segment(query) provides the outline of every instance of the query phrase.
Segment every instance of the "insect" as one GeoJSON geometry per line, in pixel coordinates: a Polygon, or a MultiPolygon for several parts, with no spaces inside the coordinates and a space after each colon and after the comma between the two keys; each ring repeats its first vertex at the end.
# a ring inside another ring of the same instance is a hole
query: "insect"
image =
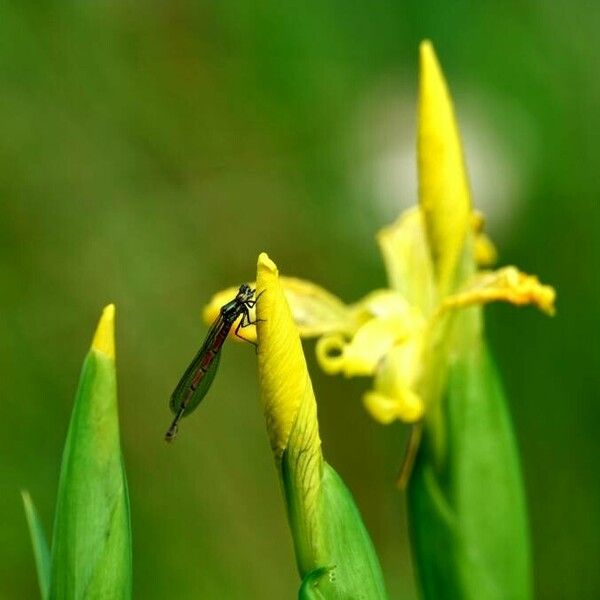
{"type": "Polygon", "coordinates": [[[240,335],[239,330],[256,322],[250,320],[250,309],[254,307],[258,299],[254,297],[256,291],[246,284],[242,284],[239,289],[234,299],[222,306],[218,317],[212,325],[203,344],[184,373],[171,396],[169,407],[175,416],[165,435],[165,440],[169,442],[173,440],[178,431],[178,425],[181,418],[193,412],[207,393],[214,379],[220,359],[220,353],[223,345],[235,321],[242,316],[235,330],[235,335],[244,340],[253,343],[240,335]]]}

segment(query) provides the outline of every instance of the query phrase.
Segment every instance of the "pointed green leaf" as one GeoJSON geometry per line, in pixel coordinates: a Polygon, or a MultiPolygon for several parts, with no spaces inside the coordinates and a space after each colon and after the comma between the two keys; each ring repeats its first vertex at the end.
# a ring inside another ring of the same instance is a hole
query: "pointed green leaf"
{"type": "Polygon", "coordinates": [[[21,491],[22,497],[33,549],[41,597],[44,600],[48,597],[48,592],[50,581],[50,552],[40,519],[29,493],[26,491],[21,491]]]}
{"type": "Polygon", "coordinates": [[[333,568],[328,578],[332,582],[335,593],[325,598],[355,598],[365,600],[387,598],[383,576],[378,558],[361,516],[352,496],[345,484],[333,468],[325,462],[322,482],[323,504],[321,523],[333,568]]]}
{"type": "Polygon", "coordinates": [[[444,466],[437,471],[426,436],[420,450],[408,491],[411,528],[415,559],[424,598],[439,600],[528,600],[531,596],[529,542],[524,494],[516,445],[499,377],[483,342],[474,342],[449,368],[447,395],[442,404],[447,434],[447,452],[444,466]]]}
{"type": "Polygon", "coordinates": [[[119,439],[113,333],[113,321],[114,308],[107,307],[100,322],[92,347],[84,362],[63,455],[54,528],[50,598],[54,600],[105,599],[127,599],[131,597],[131,542],[128,495],[119,439]]]}
{"type": "Polygon", "coordinates": [[[310,524],[303,521],[308,517],[294,507],[305,501],[305,491],[296,487],[295,479],[291,472],[298,465],[290,464],[288,452],[283,455],[282,472],[292,531],[294,535],[301,574],[303,579],[298,598],[309,600],[321,598],[325,600],[354,598],[362,600],[385,600],[387,596],[382,572],[374,547],[351,494],[335,470],[324,460],[319,494],[314,512],[314,522],[310,524]],[[318,540],[314,547],[298,547],[307,538],[305,529],[308,527],[316,531],[318,540]],[[308,571],[302,564],[314,566],[308,571]]]}
{"type": "Polygon", "coordinates": [[[303,578],[298,597],[299,600],[327,600],[327,588],[331,586],[330,574],[332,573],[334,568],[328,568],[322,567],[310,572],[303,578]]]}

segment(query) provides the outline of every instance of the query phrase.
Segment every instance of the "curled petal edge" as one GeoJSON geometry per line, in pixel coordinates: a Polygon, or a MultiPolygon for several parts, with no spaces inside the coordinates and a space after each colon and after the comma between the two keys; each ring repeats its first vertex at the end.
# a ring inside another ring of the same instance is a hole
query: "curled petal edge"
{"type": "Polygon", "coordinates": [[[551,316],[555,314],[555,303],[556,293],[553,287],[542,284],[536,276],[523,273],[513,266],[509,266],[490,272],[481,272],[474,276],[462,290],[444,299],[439,309],[440,312],[467,307],[473,305],[501,301],[507,302],[517,306],[534,305],[543,312],[551,316]]]}

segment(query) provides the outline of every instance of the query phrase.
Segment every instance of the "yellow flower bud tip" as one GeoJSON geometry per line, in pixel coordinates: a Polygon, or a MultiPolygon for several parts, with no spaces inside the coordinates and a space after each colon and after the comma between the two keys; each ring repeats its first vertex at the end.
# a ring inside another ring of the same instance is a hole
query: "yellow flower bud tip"
{"type": "Polygon", "coordinates": [[[268,272],[269,273],[276,276],[278,275],[278,271],[277,267],[273,261],[271,260],[266,252],[262,252],[259,256],[258,261],[258,271],[268,272]]]}
{"type": "Polygon", "coordinates": [[[114,360],[115,356],[114,328],[115,310],[115,305],[111,303],[104,308],[100,319],[98,323],[94,337],[92,342],[91,349],[104,354],[114,360]]]}
{"type": "Polygon", "coordinates": [[[298,332],[281,284],[275,263],[269,259],[265,252],[259,256],[257,267],[257,317],[259,381],[268,432],[275,457],[278,461],[286,450],[293,430],[297,432],[294,452],[300,446],[306,450],[308,456],[317,455],[320,451],[320,443],[316,418],[316,404],[298,332]]]}
{"type": "Polygon", "coordinates": [[[450,94],[431,42],[423,41],[420,47],[420,64],[418,146],[419,201],[424,212],[429,245],[441,294],[445,295],[453,282],[458,261],[471,225],[471,200],[461,142],[450,94]]]}

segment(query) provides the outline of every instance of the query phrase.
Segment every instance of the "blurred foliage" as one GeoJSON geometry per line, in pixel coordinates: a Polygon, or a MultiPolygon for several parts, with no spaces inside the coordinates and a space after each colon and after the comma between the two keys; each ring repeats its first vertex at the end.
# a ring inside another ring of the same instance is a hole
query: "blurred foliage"
{"type": "MultiPolygon", "coordinates": [[[[117,333],[121,425],[132,506],[135,596],[143,598],[288,598],[296,592],[294,558],[258,402],[255,357],[249,349],[229,343],[210,396],[172,448],[163,446],[170,390],[204,336],[199,311],[215,290],[251,278],[258,251],[268,250],[284,272],[310,278],[350,301],[385,281],[372,233],[395,217],[401,206],[382,202],[377,167],[390,147],[414,145],[414,114],[418,41],[432,38],[452,87],[467,148],[476,204],[510,175],[520,182],[506,199],[484,206],[504,264],[516,263],[558,288],[558,316],[551,322],[530,310],[495,307],[488,311],[488,333],[503,377],[522,453],[532,528],[538,597],[596,598],[600,591],[600,499],[597,372],[600,361],[593,333],[600,330],[598,181],[600,81],[598,77],[600,6],[589,2],[388,2],[306,2],[294,7],[274,2],[46,2],[4,2],[0,7],[0,388],[5,415],[0,424],[2,475],[0,553],[7,576],[0,581],[0,598],[36,597],[36,577],[18,490],[28,485],[47,532],[51,525],[61,452],[81,357],[99,307],[114,300],[119,310],[117,333]]],[[[383,428],[367,420],[358,400],[367,383],[325,378],[309,360],[319,403],[321,431],[327,455],[352,490],[380,555],[392,598],[412,598],[403,498],[392,488],[406,433],[402,426],[383,428]]],[[[397,177],[399,199],[411,182],[397,177]]]]}

